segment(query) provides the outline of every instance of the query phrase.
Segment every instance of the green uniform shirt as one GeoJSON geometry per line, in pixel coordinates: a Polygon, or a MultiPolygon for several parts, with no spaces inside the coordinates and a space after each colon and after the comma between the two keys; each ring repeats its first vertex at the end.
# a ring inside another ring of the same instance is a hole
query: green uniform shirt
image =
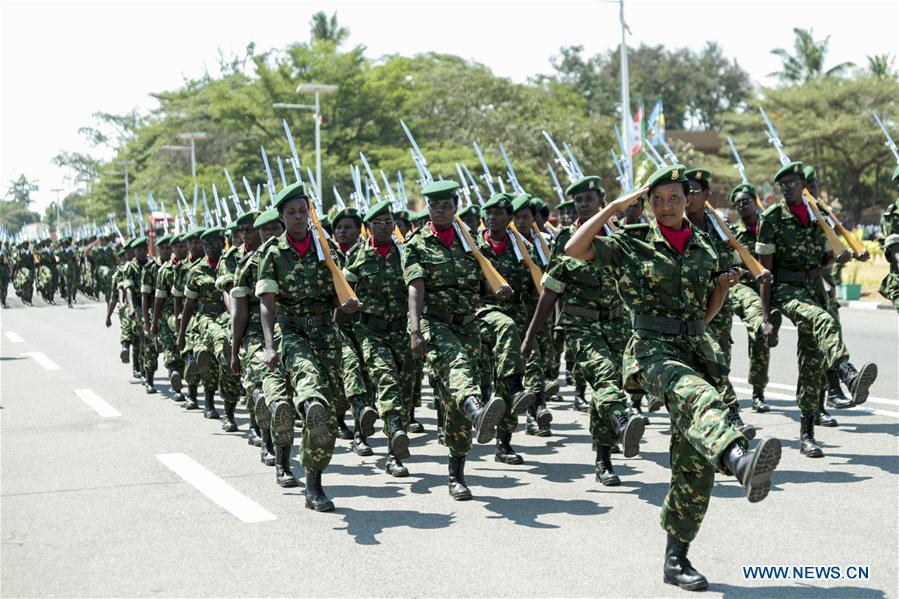
{"type": "Polygon", "coordinates": [[[426,293],[424,301],[425,307],[450,313],[467,315],[475,313],[480,306],[480,297],[482,273],[476,260],[472,254],[465,252],[457,233],[449,249],[444,245],[427,225],[414,233],[404,246],[403,259],[403,272],[404,280],[407,285],[417,279],[424,279],[426,293]]]}
{"type": "MultiPolygon", "coordinates": [[[[553,257],[543,279],[544,287],[563,296],[563,304],[591,310],[605,312],[622,307],[622,300],[619,294],[615,275],[595,261],[587,262],[570,257],[563,252],[564,245],[559,245],[559,250],[553,252],[553,257]]],[[[565,233],[565,239],[562,243],[567,243],[574,231],[570,226],[560,231],[559,240],[565,233]]],[[[560,320],[564,323],[571,316],[563,313],[560,320]]]]}
{"type": "Polygon", "coordinates": [[[809,222],[808,226],[804,227],[783,201],[768,207],[761,216],[758,228],[756,248],[757,255],[774,255],[774,270],[783,269],[791,271],[806,271],[819,267],[827,251],[826,241],[820,229],[815,223],[809,222]]]}
{"type": "Polygon", "coordinates": [[[216,274],[216,286],[220,291],[229,292],[234,285],[234,282],[238,264],[247,251],[242,244],[241,246],[231,246],[228,250],[221,258],[218,264],[216,274]]]}
{"type": "MultiPolygon", "coordinates": [[[[258,297],[268,293],[274,293],[277,312],[289,317],[304,317],[320,315],[331,310],[335,304],[336,296],[331,275],[323,260],[318,260],[314,238],[305,256],[301,257],[298,251],[288,242],[286,230],[270,245],[261,259],[255,290],[258,297]]],[[[331,248],[324,246],[322,251],[330,251],[335,262],[339,264],[339,258],[331,248]]]]}
{"type": "Polygon", "coordinates": [[[404,281],[403,274],[401,248],[393,242],[387,257],[383,259],[368,241],[357,244],[349,253],[343,271],[348,282],[352,284],[357,295],[364,303],[361,311],[390,322],[407,319],[408,309],[408,288],[404,281]]]}
{"type": "MultiPolygon", "coordinates": [[[[514,293],[508,300],[501,300],[494,294],[485,281],[482,285],[482,301],[486,309],[498,309],[517,318],[526,310],[526,303],[533,287],[530,271],[524,261],[519,259],[515,250],[515,240],[511,231],[507,231],[506,245],[498,257],[484,236],[485,230],[478,235],[477,244],[481,252],[513,289],[514,293]]],[[[527,240],[522,238],[524,249],[535,263],[539,261],[535,254],[534,248],[527,240]]]]}
{"type": "Polygon", "coordinates": [[[218,306],[224,313],[225,307],[222,301],[222,292],[216,287],[216,271],[205,256],[190,267],[186,276],[184,294],[187,299],[195,299],[201,304],[218,306]]]}

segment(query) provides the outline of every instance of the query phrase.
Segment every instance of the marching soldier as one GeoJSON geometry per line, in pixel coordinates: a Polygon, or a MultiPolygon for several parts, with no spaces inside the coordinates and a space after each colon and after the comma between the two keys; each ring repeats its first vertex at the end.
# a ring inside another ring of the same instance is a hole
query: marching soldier
{"type": "Polygon", "coordinates": [[[161,266],[169,261],[171,257],[171,236],[165,234],[156,240],[156,256],[148,260],[147,264],[142,273],[140,286],[141,296],[142,330],[142,346],[143,350],[142,363],[145,390],[148,395],[157,393],[154,383],[155,372],[158,366],[159,344],[156,334],[152,332],[153,317],[153,307],[155,292],[155,283],[161,266]]]}
{"type": "Polygon", "coordinates": [[[15,258],[13,270],[13,286],[16,294],[26,306],[32,306],[32,297],[34,289],[34,285],[36,258],[32,252],[30,241],[26,240],[20,244],[18,253],[15,258]]]}
{"type": "Polygon", "coordinates": [[[144,376],[142,365],[144,356],[145,346],[143,335],[141,282],[142,274],[148,263],[148,239],[144,236],[133,239],[130,245],[133,255],[124,267],[121,284],[127,312],[129,316],[128,325],[128,332],[131,348],[131,361],[134,379],[141,380],[144,376]]]}
{"type": "MultiPolygon", "coordinates": [[[[890,267],[889,273],[884,277],[879,288],[879,293],[892,302],[895,308],[899,311],[899,198],[890,205],[880,219],[881,235],[881,245],[890,267]]],[[[897,166],[892,175],[891,182],[899,188],[899,166],[897,166]]]]}
{"type": "Polygon", "coordinates": [[[614,201],[577,230],[565,246],[565,253],[577,259],[587,261],[629,283],[620,287],[623,300],[634,315],[634,330],[624,352],[623,373],[626,387],[639,387],[665,403],[671,416],[671,483],[662,507],[661,523],[668,536],[663,570],[664,582],[689,590],[700,590],[708,587],[706,578],[694,569],[687,556],[689,546],[697,534],[708,505],[716,471],[736,476],[751,503],[763,500],[769,491],[771,475],[779,461],[781,449],[778,439],[761,439],[754,450],[746,451],[747,439],[731,426],[725,401],[728,367],[718,347],[705,332],[706,325],[712,320],[738,276],[734,270],[715,276],[720,261],[706,234],[696,229],[684,218],[689,188],[682,165],[661,168],[648,178],[650,202],[656,221],[652,224],[631,225],[613,234],[598,236],[610,217],[638,201],[634,194],[614,201]]]}
{"type": "Polygon", "coordinates": [[[177,335],[181,328],[182,317],[185,300],[185,285],[188,274],[192,267],[205,259],[204,249],[201,237],[204,232],[203,228],[196,227],[182,234],[181,239],[187,243],[188,249],[188,259],[173,268],[172,287],[171,292],[174,298],[175,322],[178,326],[176,330],[176,345],[184,360],[183,378],[188,388],[188,393],[184,406],[184,410],[198,410],[198,388],[201,381],[200,371],[207,371],[211,367],[209,353],[200,348],[195,354],[193,343],[193,326],[186,329],[185,344],[183,348],[178,345],[177,335]]]}
{"type": "Polygon", "coordinates": [[[124,298],[122,285],[125,268],[133,257],[134,253],[130,246],[132,241],[127,241],[115,254],[119,261],[110,278],[110,299],[107,305],[107,311],[105,325],[108,329],[112,325],[111,318],[113,313],[118,305],[118,313],[120,333],[120,359],[123,364],[129,364],[131,349],[130,320],[126,308],[126,302],[124,298]]]}
{"type": "Polygon", "coordinates": [[[824,370],[835,367],[841,380],[851,391],[853,405],[863,404],[867,399],[869,388],[878,375],[875,363],[865,363],[859,372],[849,361],[849,353],[841,337],[839,324],[828,309],[828,300],[821,275],[822,263],[826,258],[825,237],[812,220],[803,198],[805,183],[802,162],[791,162],[777,171],[773,179],[779,184],[784,201],[773,204],[764,211],[758,229],[757,253],[763,266],[774,274],[773,284],[761,283],[760,291],[766,319],[770,324],[771,307],[776,308],[795,324],[798,330],[799,377],[796,395],[801,414],[800,451],[808,457],[823,457],[823,452],[814,437],[815,416],[820,394],[824,392],[824,370]]]}
{"type": "Polygon", "coordinates": [[[10,252],[10,246],[5,238],[0,245],[0,305],[3,309],[8,308],[6,300],[7,296],[9,283],[11,279],[12,267],[12,262],[10,252]]]}
{"type": "Polygon", "coordinates": [[[188,245],[182,234],[172,235],[169,241],[171,257],[167,260],[163,260],[158,270],[153,286],[153,304],[150,334],[152,338],[157,339],[162,348],[164,364],[170,381],[174,401],[179,402],[186,401],[183,392],[184,361],[177,346],[178,321],[179,313],[175,311],[175,291],[173,290],[176,273],[188,258],[188,245]]]}
{"type": "Polygon", "coordinates": [[[72,244],[72,238],[67,236],[61,239],[61,248],[59,258],[59,262],[60,278],[64,285],[66,303],[68,308],[73,308],[78,288],[79,274],[78,255],[77,257],[76,249],[72,244]]]}

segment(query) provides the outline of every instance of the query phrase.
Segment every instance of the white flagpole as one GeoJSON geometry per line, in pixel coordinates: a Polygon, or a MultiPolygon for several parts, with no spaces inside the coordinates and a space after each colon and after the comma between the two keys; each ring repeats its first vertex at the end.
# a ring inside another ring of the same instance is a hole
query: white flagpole
{"type": "Polygon", "coordinates": [[[632,117],[630,109],[628,63],[626,43],[625,35],[624,0],[619,0],[620,10],[621,43],[620,50],[621,92],[622,129],[626,150],[624,158],[626,167],[629,173],[633,173],[631,150],[632,146],[632,137],[631,133],[632,125],[630,121],[632,117]]]}

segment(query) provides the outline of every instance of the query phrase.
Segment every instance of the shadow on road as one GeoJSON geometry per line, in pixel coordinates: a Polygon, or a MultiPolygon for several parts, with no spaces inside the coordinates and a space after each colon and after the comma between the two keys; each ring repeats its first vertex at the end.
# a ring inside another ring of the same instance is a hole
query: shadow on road
{"type": "Polygon", "coordinates": [[[424,530],[444,528],[453,523],[454,516],[450,514],[429,513],[410,510],[357,510],[349,508],[338,508],[335,512],[343,517],[346,527],[342,528],[335,528],[335,530],[345,530],[359,545],[376,545],[381,544],[377,537],[387,529],[392,528],[405,527],[424,530]]]}
{"type": "Polygon", "coordinates": [[[534,528],[548,529],[559,528],[558,525],[539,522],[538,518],[545,515],[560,514],[575,516],[598,516],[609,512],[611,508],[598,505],[592,501],[581,499],[565,500],[545,498],[514,498],[506,499],[489,496],[475,496],[473,500],[484,503],[484,508],[498,515],[490,518],[502,517],[518,525],[534,528]]]}
{"type": "Polygon", "coordinates": [[[883,590],[860,587],[842,586],[831,588],[822,588],[818,586],[806,585],[784,586],[757,586],[750,583],[745,587],[716,583],[711,583],[708,588],[708,592],[716,592],[727,598],[740,597],[755,598],[761,596],[775,596],[779,598],[807,598],[811,599],[821,597],[874,598],[887,597],[883,590]]]}

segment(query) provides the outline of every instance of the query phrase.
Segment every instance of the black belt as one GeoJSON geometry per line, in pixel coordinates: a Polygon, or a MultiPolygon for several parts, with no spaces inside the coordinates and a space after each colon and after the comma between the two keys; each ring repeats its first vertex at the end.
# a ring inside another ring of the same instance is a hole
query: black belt
{"type": "Polygon", "coordinates": [[[464,326],[469,324],[476,319],[476,313],[466,314],[459,314],[453,313],[429,306],[425,306],[423,310],[423,314],[441,321],[447,324],[464,326]]]}
{"type": "Polygon", "coordinates": [[[593,321],[607,321],[616,319],[622,317],[624,313],[624,309],[620,306],[611,310],[593,310],[573,305],[566,304],[562,307],[561,312],[567,314],[587,319],[593,321]]]}
{"type": "Polygon", "coordinates": [[[820,278],[822,274],[822,268],[818,267],[804,271],[794,271],[783,269],[775,269],[774,280],[777,283],[802,283],[814,281],[820,278]]]}
{"type": "Polygon", "coordinates": [[[392,320],[387,320],[371,314],[362,312],[360,315],[360,323],[376,331],[385,332],[389,332],[406,329],[406,318],[403,317],[392,320]]]}
{"type": "Polygon", "coordinates": [[[281,327],[297,331],[304,331],[309,329],[322,327],[331,324],[333,321],[329,312],[317,315],[304,317],[297,317],[277,314],[277,322],[281,327]]]}
{"type": "Polygon", "coordinates": [[[197,312],[204,315],[211,316],[217,316],[224,312],[225,312],[225,308],[222,304],[202,303],[197,304],[197,312]]]}
{"type": "Polygon", "coordinates": [[[706,329],[706,324],[702,319],[698,319],[686,321],[672,318],[661,317],[657,317],[646,315],[636,315],[634,319],[634,328],[640,330],[647,330],[672,335],[678,335],[695,336],[702,335],[706,329]]]}

